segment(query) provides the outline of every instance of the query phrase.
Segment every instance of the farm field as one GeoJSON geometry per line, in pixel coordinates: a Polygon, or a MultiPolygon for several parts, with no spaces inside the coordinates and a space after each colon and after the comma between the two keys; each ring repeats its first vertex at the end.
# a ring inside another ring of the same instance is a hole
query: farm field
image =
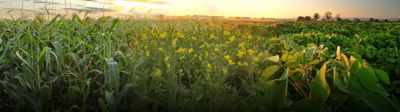
{"type": "Polygon", "coordinates": [[[302,22],[271,22],[239,23],[216,20],[122,20],[109,17],[94,19],[75,16],[67,19],[60,16],[47,20],[40,15],[33,19],[0,20],[0,110],[27,111],[185,111],[303,111],[337,112],[355,111],[400,112],[400,22],[354,22],[350,21],[302,22]]]}

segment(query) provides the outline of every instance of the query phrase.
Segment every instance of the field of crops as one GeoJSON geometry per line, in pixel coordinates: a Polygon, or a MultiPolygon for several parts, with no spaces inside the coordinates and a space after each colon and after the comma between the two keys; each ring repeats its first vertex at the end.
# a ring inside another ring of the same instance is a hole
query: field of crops
{"type": "Polygon", "coordinates": [[[121,20],[104,17],[98,19],[82,18],[75,16],[69,19],[58,17],[51,20],[45,20],[42,15],[32,20],[0,20],[0,110],[27,111],[154,111],[234,111],[270,111],[331,112],[364,111],[393,112],[400,111],[400,22],[280,22],[239,24],[214,20],[194,21],[185,20],[163,21],[141,20],[121,20]]]}

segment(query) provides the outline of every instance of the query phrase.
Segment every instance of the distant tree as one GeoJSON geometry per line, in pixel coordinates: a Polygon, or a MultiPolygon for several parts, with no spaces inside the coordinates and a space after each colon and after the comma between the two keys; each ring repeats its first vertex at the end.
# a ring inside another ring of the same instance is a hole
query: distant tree
{"type": "Polygon", "coordinates": [[[313,17],[314,20],[316,21],[320,18],[320,14],[319,13],[315,13],[313,17]]]}
{"type": "Polygon", "coordinates": [[[326,20],[331,20],[332,18],[332,14],[334,13],[327,11],[329,12],[326,12],[324,16],[326,20]]]}
{"type": "Polygon", "coordinates": [[[400,22],[400,19],[397,21],[400,22]]]}
{"type": "Polygon", "coordinates": [[[377,22],[381,21],[378,19],[373,20],[376,22],[377,22]]]}
{"type": "Polygon", "coordinates": [[[342,21],[342,19],[340,15],[341,14],[337,14],[335,17],[337,21],[342,21]]]}
{"type": "Polygon", "coordinates": [[[299,16],[297,19],[297,21],[304,21],[306,19],[302,16],[299,16]]]}
{"type": "Polygon", "coordinates": [[[299,16],[297,19],[297,21],[311,21],[313,19],[309,16],[304,16],[306,17],[302,16],[299,16]]]}
{"type": "Polygon", "coordinates": [[[372,22],[374,21],[374,18],[370,18],[369,21],[372,22]]]}
{"type": "Polygon", "coordinates": [[[304,19],[304,21],[311,21],[313,19],[309,16],[306,16],[304,19]]]}
{"type": "Polygon", "coordinates": [[[354,21],[358,21],[356,22],[362,21],[358,18],[355,18],[354,21]]]}

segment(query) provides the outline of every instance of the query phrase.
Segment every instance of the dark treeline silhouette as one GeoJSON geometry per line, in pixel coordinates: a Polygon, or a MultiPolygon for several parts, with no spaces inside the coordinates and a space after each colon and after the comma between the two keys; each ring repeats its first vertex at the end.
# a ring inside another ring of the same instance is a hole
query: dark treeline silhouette
{"type": "Polygon", "coordinates": [[[300,16],[297,18],[297,21],[311,21],[312,20],[310,16],[304,16],[306,17],[300,16]]]}
{"type": "MultiPolygon", "coordinates": [[[[312,18],[309,16],[299,16],[297,19],[297,21],[318,21],[321,17],[322,16],[318,13],[314,13],[313,18],[312,18]]],[[[320,20],[325,21],[332,21],[334,20],[332,14],[333,16],[333,13],[328,11],[329,12],[324,13],[323,18],[320,20]]],[[[340,21],[344,20],[340,17],[340,14],[337,14],[335,17],[336,21],[340,21]]]]}
{"type": "Polygon", "coordinates": [[[378,19],[370,18],[369,21],[371,22],[375,22],[373,21],[377,22],[380,20],[378,19]]]}
{"type": "MultiPolygon", "coordinates": [[[[312,18],[309,16],[298,16],[296,20],[297,21],[320,21],[318,20],[323,21],[357,21],[355,22],[362,21],[367,21],[369,20],[362,20],[359,18],[355,18],[351,20],[347,18],[343,19],[340,14],[336,14],[334,18],[333,15],[333,13],[329,11],[323,14],[322,19],[321,16],[319,13],[314,13],[313,18],[312,18]]],[[[371,22],[380,22],[378,21],[385,22],[390,22],[390,20],[386,19],[382,20],[382,21],[378,19],[372,18],[370,18],[369,21],[371,22]]],[[[400,22],[400,20],[397,21],[400,22]]],[[[393,19],[392,21],[394,21],[393,19]]]]}

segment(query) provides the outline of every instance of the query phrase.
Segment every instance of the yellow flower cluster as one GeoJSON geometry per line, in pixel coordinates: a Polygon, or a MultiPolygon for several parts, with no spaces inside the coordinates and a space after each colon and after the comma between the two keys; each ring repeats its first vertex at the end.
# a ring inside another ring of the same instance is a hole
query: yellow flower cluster
{"type": "Polygon", "coordinates": [[[229,41],[226,42],[228,43],[232,43],[235,39],[236,37],[235,36],[231,36],[230,38],[229,36],[229,41]]]}
{"type": "Polygon", "coordinates": [[[237,56],[240,58],[246,53],[241,50],[240,49],[236,55],[237,56]]]}
{"type": "Polygon", "coordinates": [[[180,47],[177,51],[179,53],[183,53],[187,52],[187,49],[185,48],[180,47]]]}
{"type": "Polygon", "coordinates": [[[164,61],[168,61],[170,59],[170,55],[166,55],[168,56],[165,56],[164,61]]]}
{"type": "Polygon", "coordinates": [[[166,38],[167,34],[167,32],[163,32],[160,34],[160,38],[166,38]]]}
{"type": "Polygon", "coordinates": [[[145,52],[145,56],[148,56],[146,57],[150,56],[150,52],[148,50],[145,52]]]}
{"type": "Polygon", "coordinates": [[[249,55],[253,55],[256,51],[252,49],[248,49],[247,51],[249,55]]]}
{"type": "Polygon", "coordinates": [[[237,64],[233,61],[232,60],[230,56],[228,55],[224,56],[224,58],[228,61],[229,65],[234,65],[237,64]]]}
{"type": "Polygon", "coordinates": [[[175,48],[177,43],[177,39],[174,39],[172,42],[172,46],[175,48]]]}
{"type": "Polygon", "coordinates": [[[186,52],[190,53],[194,52],[193,48],[184,48],[180,47],[177,51],[179,53],[186,53],[186,52]]]}

